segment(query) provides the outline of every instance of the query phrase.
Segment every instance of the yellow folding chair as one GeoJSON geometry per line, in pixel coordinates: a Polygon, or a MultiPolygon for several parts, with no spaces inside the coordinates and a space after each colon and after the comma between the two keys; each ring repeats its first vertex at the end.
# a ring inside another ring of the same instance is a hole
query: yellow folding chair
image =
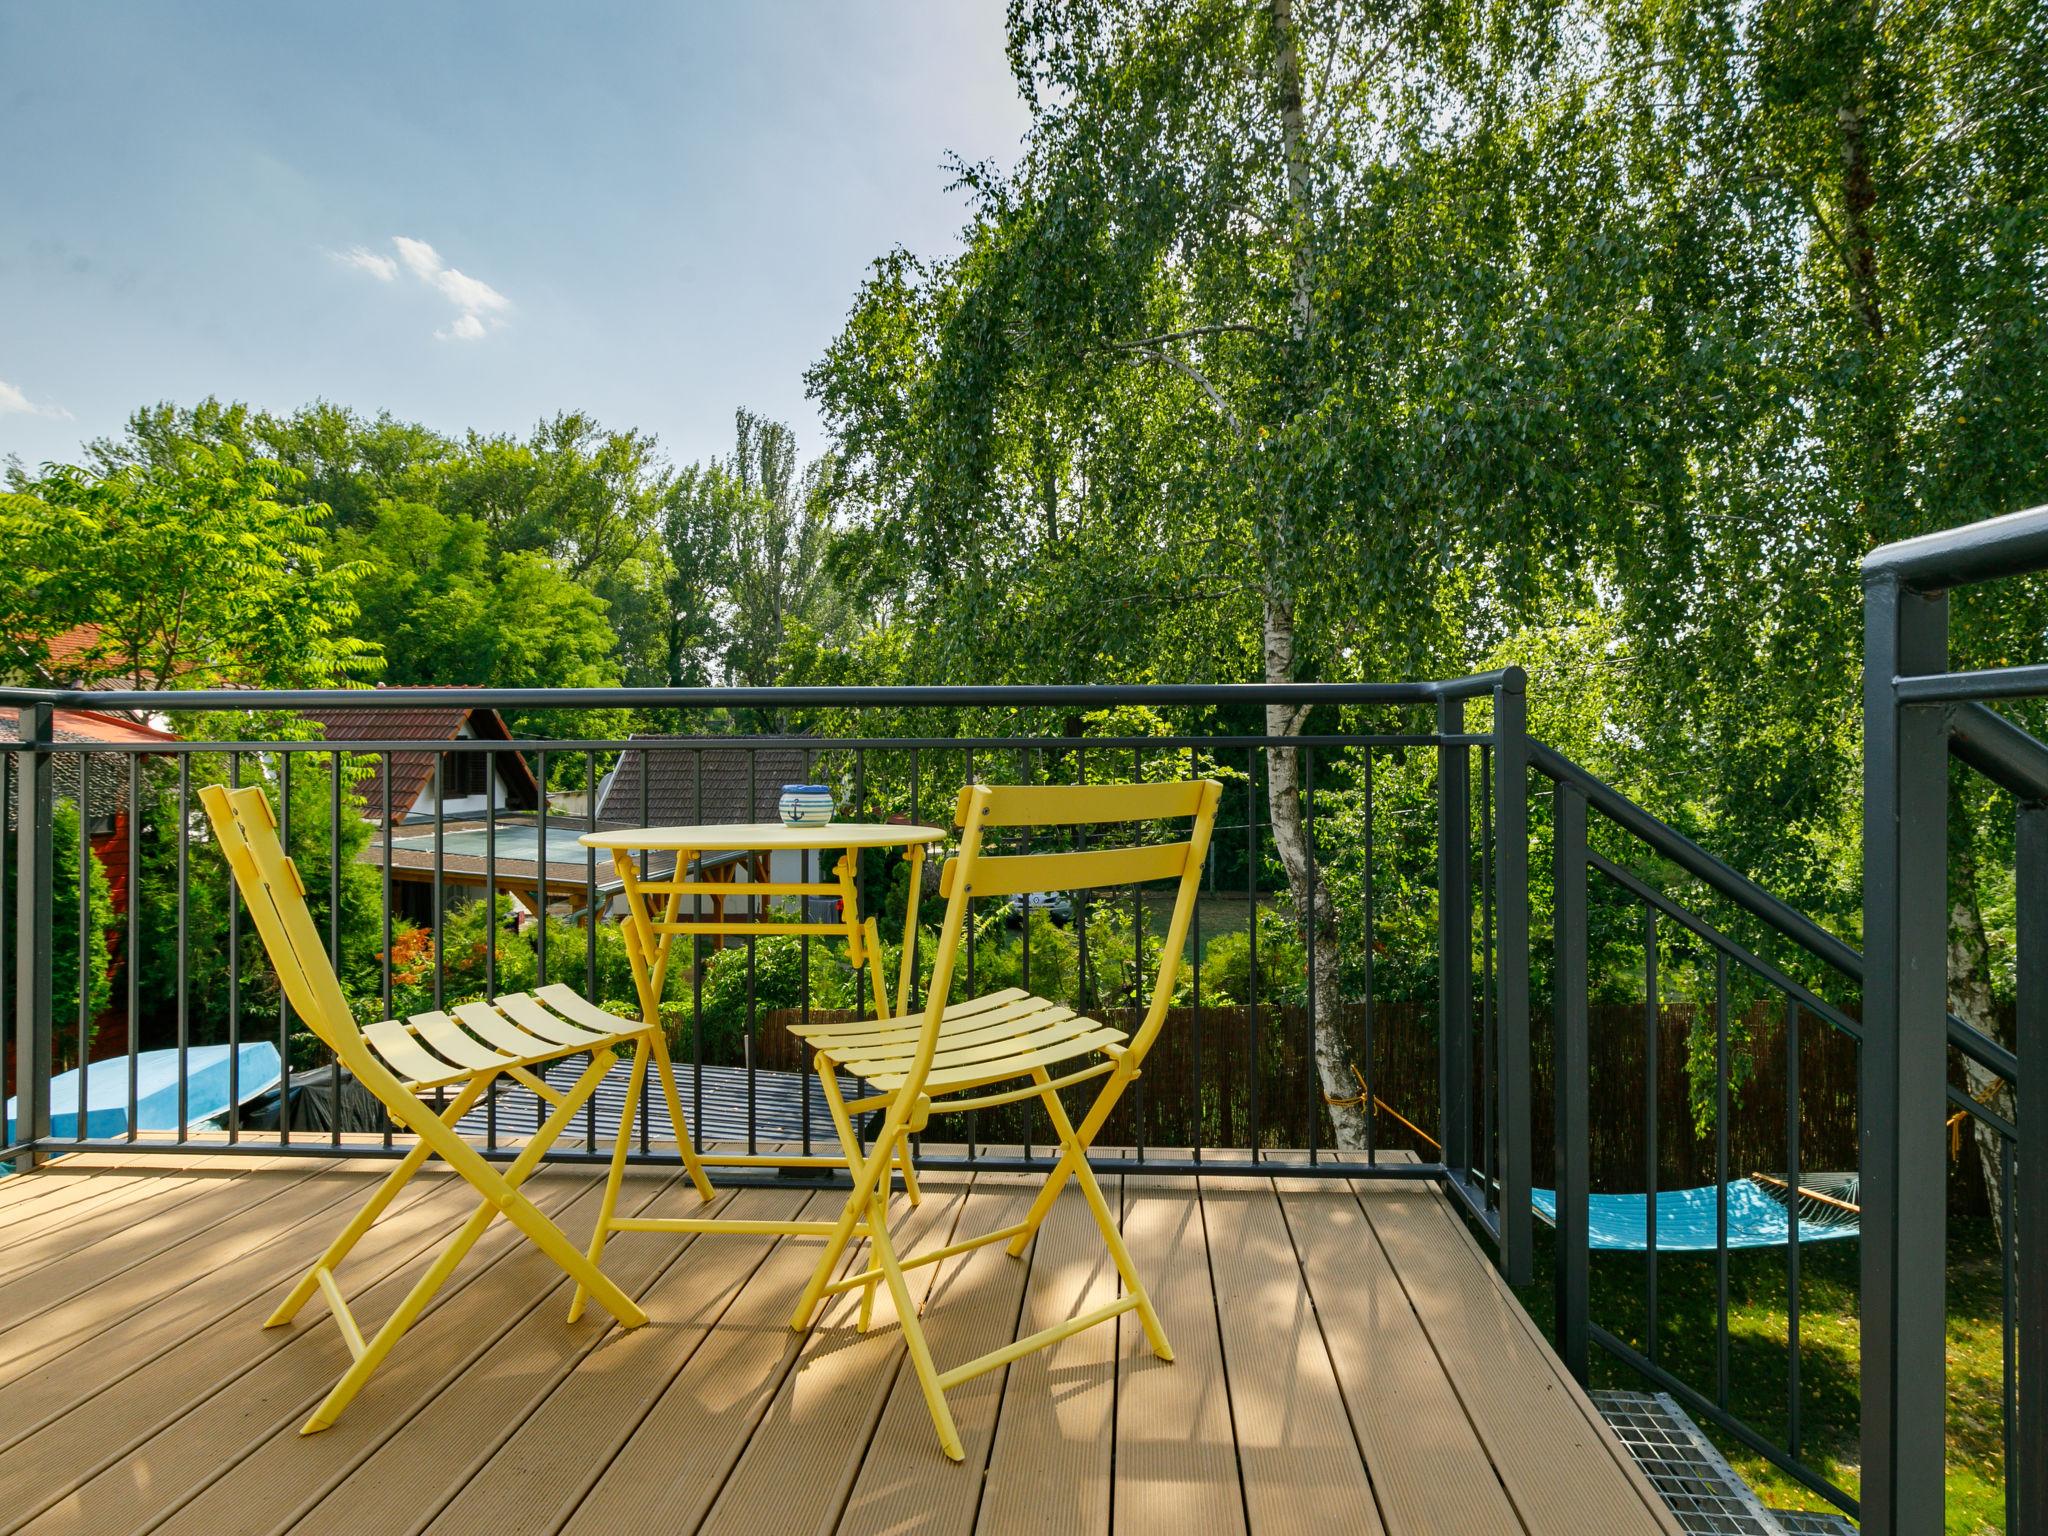
{"type": "MultiPolygon", "coordinates": [[[[418,1141],[264,1324],[287,1325],[316,1290],[323,1293],[354,1361],[301,1429],[307,1435],[331,1426],[495,1218],[501,1213],[577,1283],[571,1321],[591,1295],[626,1328],[647,1322],[646,1314],[598,1268],[649,1064],[656,1066],[677,1128],[685,1124],[660,1027],[620,1020],[559,985],[359,1029],[306,906],[303,882],[279,842],[272,808],[258,788],[202,787],[201,799],[289,1003],[351,1072],[418,1141]],[[431,1154],[438,1155],[476,1190],[482,1202],[382,1326],[367,1340],[339,1289],[335,1270],[431,1154]],[[586,1254],[519,1189],[627,1047],[633,1052],[625,1100],[594,1238],[586,1254]],[[501,1076],[522,1083],[554,1108],[518,1156],[502,1173],[457,1135],[454,1126],[501,1076]],[[565,1093],[533,1069],[586,1051],[591,1063],[565,1093]],[[452,1101],[438,1114],[419,1095],[452,1093],[452,1101]]],[[[702,1197],[714,1194],[687,1136],[678,1133],[683,1160],[702,1197]]]]}
{"type": "Polygon", "coordinates": [[[953,1387],[1127,1311],[1137,1311],[1155,1355],[1170,1361],[1171,1347],[1086,1156],[1091,1144],[1140,1067],[1168,1012],[1220,797],[1215,781],[1078,786],[968,786],[958,800],[959,850],[944,866],[941,891],[948,903],[923,1016],[798,1029],[816,1054],[818,1074],[855,1182],[795,1311],[792,1327],[807,1328],[824,1296],[864,1287],[860,1324],[868,1326],[877,1285],[888,1284],[912,1364],[946,1456],[959,1461],[965,1454],[945,1394],[953,1387]],[[949,1006],[945,1003],[972,899],[1131,885],[1164,880],[1179,882],[1147,1010],[1134,1036],[1078,1014],[1063,1005],[1012,988],[949,1006]],[[1069,1176],[1078,1182],[1124,1285],[1119,1299],[941,1372],[936,1368],[903,1272],[1003,1240],[1021,1256],[1069,1176]],[[892,1155],[933,1116],[1035,1099],[1045,1106],[1062,1153],[1022,1222],[912,1257],[899,1257],[888,1229],[888,1173],[892,1155]],[[1187,818],[1192,826],[1179,841],[1046,854],[985,855],[981,845],[987,828],[1137,823],[1187,818]],[[1059,1089],[1104,1078],[1094,1103],[1076,1128],[1061,1102],[1059,1089]],[[840,1254],[857,1233],[872,1245],[871,1265],[835,1280],[840,1254]],[[837,1087],[840,1067],[880,1091],[848,1104],[837,1087]],[[863,1153],[851,1117],[884,1110],[872,1148],[863,1153]]]}

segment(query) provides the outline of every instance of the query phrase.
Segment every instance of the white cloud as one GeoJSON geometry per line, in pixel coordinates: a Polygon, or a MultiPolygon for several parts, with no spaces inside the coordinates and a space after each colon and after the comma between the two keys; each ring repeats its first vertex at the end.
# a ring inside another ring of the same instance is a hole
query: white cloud
{"type": "Polygon", "coordinates": [[[391,257],[375,253],[356,245],[346,252],[332,253],[337,261],[367,272],[380,281],[388,283],[396,279],[398,263],[391,257]]]}
{"type": "Polygon", "coordinates": [[[511,308],[509,300],[490,285],[446,264],[429,243],[404,236],[393,236],[393,242],[405,267],[421,280],[437,290],[460,311],[449,327],[435,333],[443,339],[480,340],[486,333],[485,316],[492,317],[492,324],[503,323],[496,318],[511,308]]]}
{"type": "Polygon", "coordinates": [[[454,320],[434,333],[442,340],[471,341],[483,339],[490,329],[504,325],[503,315],[512,308],[508,298],[490,285],[447,264],[430,243],[403,235],[392,237],[396,258],[357,246],[344,253],[334,253],[338,261],[367,272],[382,282],[394,282],[401,266],[444,298],[457,310],[454,320]]]}
{"type": "Polygon", "coordinates": [[[0,415],[17,414],[36,416],[59,420],[73,420],[73,413],[63,407],[51,404],[37,404],[31,401],[20,388],[4,380],[0,380],[0,415]]]}

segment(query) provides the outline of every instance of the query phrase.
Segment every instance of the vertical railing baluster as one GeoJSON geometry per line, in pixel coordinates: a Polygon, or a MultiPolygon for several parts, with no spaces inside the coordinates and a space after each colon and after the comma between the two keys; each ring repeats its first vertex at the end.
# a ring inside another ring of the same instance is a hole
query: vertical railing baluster
{"type": "Polygon", "coordinates": [[[180,753],[178,779],[178,829],[176,927],[176,1025],[177,1053],[176,1138],[179,1143],[186,1142],[189,1111],[190,998],[189,993],[190,821],[190,753],[180,753]]]}
{"type": "MultiPolygon", "coordinates": [[[[1190,1019],[1192,1116],[1190,1124],[1193,1162],[1200,1163],[1207,1132],[1204,1102],[1201,967],[1203,949],[1201,921],[1201,884],[1198,880],[1195,890],[1188,943],[1192,946],[1190,1019]]],[[[1191,781],[1199,777],[1198,749],[1191,744],[1188,750],[1188,776],[1191,781]]]]}
{"type": "Polygon", "coordinates": [[[1726,952],[1717,951],[1714,1006],[1716,1075],[1715,1096],[1716,1224],[1716,1402],[1725,1412],[1730,1406],[1729,1264],[1728,1229],[1729,1128],[1728,969],[1726,952]]]}
{"type": "Polygon", "coordinates": [[[1464,732],[1463,700],[1443,699],[1438,702],[1436,728],[1438,736],[1437,859],[1439,1002],[1439,1102],[1441,1157],[1453,1179],[1468,1180],[1470,1168],[1471,988],[1471,903],[1469,857],[1469,763],[1467,747],[1449,741],[1464,732]]]}
{"type": "MultiPolygon", "coordinates": [[[[136,1139],[139,1102],[140,857],[140,752],[126,754],[126,913],[122,962],[127,1042],[126,1076],[128,1140],[136,1139]]],[[[239,1137],[239,1048],[233,1006],[235,970],[234,917],[238,909],[236,897],[229,880],[230,940],[229,944],[230,1006],[228,1140],[232,1144],[239,1137]]],[[[4,793],[0,793],[0,807],[8,804],[4,793]]]]}
{"type": "Polygon", "coordinates": [[[393,913],[393,849],[396,833],[392,812],[392,777],[394,766],[392,754],[388,751],[380,754],[379,763],[380,792],[379,817],[383,846],[380,872],[382,961],[380,967],[380,1002],[382,1019],[389,1020],[392,1016],[394,920],[393,913]]]}
{"type": "Polygon", "coordinates": [[[1510,1285],[1526,1284],[1533,1272],[1533,1220],[1530,1197],[1533,1154],[1530,1094],[1530,932],[1528,850],[1528,738],[1526,724],[1526,681],[1520,668],[1509,667],[1494,692],[1495,855],[1494,860],[1497,961],[1495,1000],[1497,1044],[1500,1210],[1499,1254],[1504,1277],[1510,1285]]]}
{"type": "MultiPolygon", "coordinates": [[[[704,1057],[703,982],[704,964],[703,936],[693,934],[691,940],[692,966],[692,1142],[701,1152],[704,1142],[704,1112],[703,1103],[704,1057]]],[[[703,750],[701,746],[693,749],[693,787],[692,814],[697,825],[704,824],[703,805],[703,750]]],[[[678,850],[671,876],[680,879],[685,872],[685,854],[678,850]]],[[[700,916],[702,897],[692,897],[693,911],[700,916]]],[[[702,871],[702,856],[699,852],[697,859],[700,875],[702,871]]]]}
{"type": "Polygon", "coordinates": [[[1376,1098],[1374,974],[1375,964],[1374,862],[1375,769],[1372,747],[1366,746],[1364,753],[1361,842],[1361,903],[1364,931],[1361,949],[1362,988],[1361,1033],[1365,1159],[1368,1165],[1376,1163],[1377,1102],[1376,1098]]]}
{"type": "Polygon", "coordinates": [[[483,754],[485,769],[484,813],[486,853],[485,886],[485,996],[487,1000],[496,996],[498,991],[498,927],[496,914],[497,886],[496,812],[497,754],[494,748],[483,754]]]}
{"type": "MultiPolygon", "coordinates": [[[[497,996],[497,951],[496,812],[497,760],[495,748],[484,755],[484,815],[486,852],[485,865],[485,1001],[497,996]]],[[[500,1078],[485,1092],[486,1147],[494,1151],[498,1144],[498,1085],[500,1078]]],[[[477,760],[473,755],[464,758],[466,769],[477,760]]],[[[473,783],[475,774],[465,771],[465,779],[473,783]]]]}
{"type": "MultiPolygon", "coordinates": [[[[2014,1200],[2014,1142],[2001,1134],[1999,1142],[1999,1205],[2005,1214],[2000,1226],[2001,1271],[2002,1441],[2005,1506],[2005,1530],[2008,1536],[2029,1536],[2044,1528],[2039,1521],[2031,1521],[2025,1506],[2028,1494],[2043,1476],[2033,1464],[2037,1457],[2018,1455],[2016,1446],[2027,1442],[2038,1448],[2041,1441],[2023,1442],[2017,1385],[2018,1357],[2021,1349],[2017,1305],[2017,1240],[2014,1200]]],[[[2037,1333],[2044,1319],[2037,1313],[2032,1320],[2037,1333]]]]}
{"type": "MultiPolygon", "coordinates": [[[[800,1002],[800,1039],[808,1039],[812,1005],[809,923],[811,919],[811,895],[799,897],[799,920],[806,930],[799,935],[799,966],[802,978],[800,1002]]],[[[812,1151],[811,1102],[811,1052],[807,1049],[799,1049],[799,1088],[800,1142],[803,1156],[810,1156],[812,1151]]],[[[813,852],[807,849],[799,853],[799,884],[812,884],[813,852]]],[[[803,777],[806,782],[816,782],[817,764],[815,755],[808,749],[803,749],[803,777]]],[[[876,955],[873,963],[880,967],[881,957],[876,955]]]]}
{"type": "MultiPolygon", "coordinates": [[[[52,820],[54,767],[50,748],[54,735],[54,713],[50,705],[39,703],[22,706],[17,713],[17,732],[24,749],[17,755],[15,889],[16,908],[15,1017],[17,1106],[13,1141],[33,1145],[50,1140],[54,1008],[51,939],[54,924],[52,820]]],[[[48,1153],[38,1150],[23,1155],[13,1163],[17,1171],[46,1162],[48,1153]]]]}
{"type": "MultiPolygon", "coordinates": [[[[1142,888],[1134,884],[1132,890],[1133,914],[1133,944],[1132,1005],[1130,1012],[1135,1016],[1144,990],[1146,913],[1142,888]]],[[[1145,1159],[1147,1102],[1142,1079],[1132,1085],[1132,1117],[1136,1159],[1142,1163],[1145,1159]]],[[[1140,748],[1132,750],[1132,780],[1141,784],[1144,780],[1140,748]]]]}
{"type": "MultiPolygon", "coordinates": [[[[548,985],[549,923],[551,900],[549,833],[550,803],[548,789],[548,752],[544,746],[536,751],[536,777],[539,788],[537,805],[535,885],[533,891],[538,927],[535,937],[537,986],[548,985]]],[[[658,1092],[652,1097],[658,1101],[661,1096],[658,1092]]]]}
{"type": "Polygon", "coordinates": [[[82,748],[76,755],[78,778],[78,814],[76,915],[77,919],[77,1098],[75,1140],[88,1139],[88,1088],[91,1023],[90,999],[92,914],[90,901],[92,860],[91,837],[91,760],[82,748]]]}
{"type": "MultiPolygon", "coordinates": [[[[239,1064],[242,1020],[240,974],[241,944],[240,920],[242,905],[238,883],[231,878],[224,882],[228,929],[227,954],[227,999],[230,1076],[229,1137],[231,1144],[239,1139],[241,1117],[239,1064]]],[[[134,852],[140,836],[139,817],[131,819],[130,838],[131,862],[130,899],[130,1042],[131,1058],[135,1052],[138,953],[135,948],[135,911],[139,889],[134,852]]],[[[237,751],[228,753],[228,781],[231,789],[241,787],[241,755],[237,751]]],[[[136,1065],[131,1059],[130,1072],[131,1130],[135,1116],[136,1065]]]]}
{"type": "Polygon", "coordinates": [[[2048,806],[2027,803],[2017,813],[2014,857],[2017,955],[2015,1047],[2026,1072],[2014,1093],[2020,1145],[2007,1145],[2008,1158],[2026,1173],[2013,1182],[2003,1203],[2005,1236],[2017,1256],[2017,1291],[2008,1286],[2005,1303],[2010,1339],[2007,1351],[2018,1380],[2017,1408],[2006,1417],[2014,1445],[2033,1448],[2031,1454],[2007,1458],[2008,1483],[2017,1483],[2008,1533],[2048,1536],[2048,1457],[2040,1453],[2048,1443],[2048,1090],[2043,1087],[2048,1068],[2048,806]]]}
{"type": "Polygon", "coordinates": [[[1319,918],[1320,874],[1315,845],[1315,812],[1314,749],[1305,746],[1299,750],[1302,766],[1302,806],[1307,873],[1306,1015],[1305,1026],[1306,1055],[1302,1074],[1305,1142],[1312,1167],[1318,1160],[1320,1133],[1314,1090],[1320,1079],[1317,1058],[1316,1022],[1317,1018],[1317,949],[1321,926],[1319,918]]]}
{"type": "Polygon", "coordinates": [[[1800,1387],[1800,1336],[1801,1230],[1799,1195],[1802,1180],[1800,1138],[1801,1101],[1799,1080],[1800,1008],[1795,999],[1786,998],[1785,1048],[1788,1235],[1786,1250],[1787,1306],[1787,1451],[1796,1461],[1802,1450],[1800,1387]]]}
{"type": "MultiPolygon", "coordinates": [[[[380,754],[380,798],[379,813],[383,844],[380,874],[381,896],[380,900],[382,953],[380,968],[381,1019],[392,1019],[394,917],[393,912],[393,846],[396,830],[393,818],[392,784],[394,757],[387,751],[380,754]]],[[[387,1151],[392,1147],[395,1127],[389,1115],[380,1109],[379,1116],[383,1123],[382,1144],[387,1151]]]]}
{"type": "Polygon", "coordinates": [[[446,752],[435,752],[432,759],[431,782],[434,807],[434,822],[432,860],[431,934],[434,957],[433,984],[433,1004],[437,1011],[444,1007],[445,972],[445,945],[444,941],[445,895],[446,752]]]}
{"type": "Polygon", "coordinates": [[[1249,1063],[1247,1078],[1249,1093],[1248,1114],[1251,1161],[1259,1162],[1262,1134],[1260,1089],[1262,1069],[1259,1048],[1258,1011],[1259,983],[1259,827],[1257,796],[1259,748],[1247,749],[1247,798],[1246,805],[1248,925],[1247,1028],[1249,1063]]]}
{"type": "MultiPolygon", "coordinates": [[[[744,1051],[747,1101],[746,1134],[747,1150],[750,1155],[757,1155],[757,1058],[758,1052],[757,999],[757,936],[750,932],[746,939],[746,1001],[744,1051]]],[[[759,814],[757,771],[758,749],[750,747],[747,754],[748,778],[747,814],[750,820],[759,814]]],[[[763,898],[749,901],[750,918],[757,923],[766,918],[772,901],[763,898]]],[[[772,853],[754,865],[768,879],[773,879],[772,853]]]]}
{"type": "Polygon", "coordinates": [[[1480,1059],[1479,1112],[1481,1120],[1478,1159],[1483,1204],[1498,1213],[1498,1149],[1496,1136],[1495,1089],[1497,1065],[1497,1020],[1495,989],[1493,858],[1493,790],[1490,747],[1479,747],[1480,767],[1478,782],[1479,874],[1478,899],[1481,916],[1480,982],[1480,1059]]]}
{"type": "MultiPolygon", "coordinates": [[[[328,840],[329,880],[328,945],[330,965],[339,976],[342,881],[339,831],[343,810],[342,790],[344,765],[342,751],[338,748],[329,754],[330,780],[328,840]]],[[[341,1120],[342,1064],[338,1054],[330,1051],[330,1145],[337,1148],[341,1145],[341,1120]]]]}
{"type": "MultiPolygon", "coordinates": [[[[597,1001],[597,926],[600,918],[596,870],[596,850],[586,845],[584,850],[585,874],[585,995],[597,1001]]],[[[586,817],[592,830],[596,830],[597,798],[596,752],[587,748],[584,752],[585,799],[586,817]]],[[[585,1105],[585,1152],[594,1152],[597,1145],[596,1098],[594,1093],[585,1105]]],[[[540,1116],[541,1110],[537,1103],[536,1114],[540,1116]]]]}
{"type": "MultiPolygon", "coordinates": [[[[282,1148],[291,1145],[290,1121],[293,1105],[289,1018],[289,1003],[280,986],[278,1004],[278,1030],[277,1047],[280,1065],[279,1106],[279,1143],[282,1148]]],[[[278,828],[281,846],[286,854],[290,856],[292,819],[291,793],[293,760],[290,752],[281,747],[277,751],[279,796],[278,828]]],[[[179,807],[178,832],[180,855],[182,860],[186,830],[182,802],[179,807]]],[[[261,772],[261,759],[259,755],[257,771],[261,772]]],[[[182,892],[182,873],[178,882],[182,892]]],[[[182,998],[182,981],[178,990],[182,998]]]]}
{"type": "MultiPolygon", "coordinates": [[[[17,808],[15,802],[15,752],[0,751],[0,900],[10,891],[15,853],[14,841],[6,835],[8,816],[18,810],[25,812],[26,806],[17,808]]],[[[10,946],[0,942],[0,999],[12,999],[13,957],[10,946]]],[[[13,1098],[20,1092],[18,1067],[14,1078],[10,1078],[5,1064],[8,1052],[0,1049],[0,1099],[13,1098]]],[[[8,1134],[0,1135],[0,1144],[14,1144],[16,1126],[8,1126],[8,1134]]],[[[23,711],[18,716],[20,729],[28,726],[23,711]]],[[[29,1103],[29,1096],[19,1101],[23,1107],[29,1103]]],[[[16,1164],[1,1158],[11,1170],[16,1164]]],[[[3,1026],[11,1030],[11,1020],[3,1026]]],[[[26,822],[24,813],[19,821],[26,822]]]]}
{"type": "Polygon", "coordinates": [[[1587,1380],[1589,1331],[1589,1182],[1588,923],[1585,795],[1578,787],[1560,783],[1556,790],[1554,820],[1554,930],[1556,949],[1556,1006],[1554,1060],[1556,1103],[1556,1348],[1565,1365],[1582,1384],[1587,1380]]]}
{"type": "Polygon", "coordinates": [[[1659,1239],[1658,1210],[1660,1183],[1659,1115],[1661,1006],[1659,968],[1659,925],[1657,908],[1644,904],[1644,1055],[1643,1084],[1645,1120],[1643,1186],[1645,1194],[1645,1353],[1653,1364],[1659,1361],[1659,1239]]]}
{"type": "MultiPolygon", "coordinates": [[[[648,826],[651,818],[650,809],[652,755],[645,746],[637,749],[639,769],[637,817],[640,827],[648,826]]],[[[643,846],[637,853],[639,881],[645,882],[650,879],[653,852],[643,846]]],[[[661,998],[654,998],[654,1016],[649,1022],[660,1028],[663,1019],[661,998]]],[[[647,1147],[647,1116],[641,1116],[640,1123],[641,1153],[645,1154],[647,1147]]],[[[643,956],[643,964],[651,968],[654,962],[654,955],[651,951],[643,956]]],[[[649,910],[658,912],[661,904],[657,901],[649,910]]],[[[659,935],[651,936],[652,943],[659,944],[659,935]]]]}

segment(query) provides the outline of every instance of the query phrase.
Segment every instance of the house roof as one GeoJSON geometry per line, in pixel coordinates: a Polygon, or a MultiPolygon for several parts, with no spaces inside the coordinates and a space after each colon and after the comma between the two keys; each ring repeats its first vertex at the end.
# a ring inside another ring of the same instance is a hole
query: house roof
{"type": "MultiPolygon", "coordinates": [[[[54,712],[54,737],[59,742],[94,742],[132,744],[140,746],[178,741],[174,733],[113,714],[83,709],[59,709],[54,712]]],[[[0,740],[20,740],[18,708],[0,708],[0,740]]]]}
{"type": "MultiPolygon", "coordinates": [[[[115,823],[127,799],[129,766],[138,754],[130,752],[58,752],[53,759],[53,791],[60,799],[78,801],[82,777],[86,790],[87,818],[95,830],[106,830],[115,823]]],[[[143,748],[142,755],[154,755],[148,749],[179,740],[173,733],[113,714],[81,709],[54,710],[53,737],[58,746],[70,743],[109,743],[143,748]]],[[[0,708],[0,743],[21,740],[18,708],[0,708]]],[[[9,802],[5,809],[7,825],[12,827],[21,784],[19,771],[8,773],[9,802]]]]}
{"type": "Polygon", "coordinates": [[[600,820],[630,825],[689,825],[762,822],[776,819],[781,788],[785,783],[809,781],[812,753],[801,747],[734,743],[730,738],[635,735],[634,743],[648,743],[648,750],[627,749],[606,782],[598,810],[600,820]],[[702,805],[697,801],[701,781],[702,805]]]}
{"type": "MultiPolygon", "coordinates": [[[[304,718],[322,726],[324,739],[331,741],[399,741],[446,742],[458,739],[467,725],[475,738],[510,741],[514,738],[496,710],[452,706],[443,708],[368,706],[304,712],[304,718]]],[[[433,751],[389,753],[392,815],[402,818],[429,783],[437,756],[433,751]]],[[[508,752],[496,756],[497,767],[505,780],[510,806],[522,809],[538,808],[541,788],[521,753],[508,752]]],[[[366,808],[381,812],[384,770],[381,761],[357,787],[366,808]]]]}

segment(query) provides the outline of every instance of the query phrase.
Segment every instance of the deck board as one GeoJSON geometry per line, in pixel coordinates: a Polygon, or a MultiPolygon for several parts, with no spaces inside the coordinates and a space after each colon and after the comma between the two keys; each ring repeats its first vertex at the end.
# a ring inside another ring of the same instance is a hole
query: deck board
{"type": "MultiPolygon", "coordinates": [[[[978,1378],[951,1396],[968,1459],[956,1467],[938,1452],[885,1290],[870,1334],[856,1330],[857,1293],[834,1299],[808,1335],[788,1329],[789,1310],[820,1249],[817,1240],[634,1233],[614,1237],[606,1264],[651,1313],[649,1327],[620,1331],[598,1307],[567,1326],[568,1281],[504,1222],[494,1226],[338,1425],[312,1438],[295,1433],[348,1357],[317,1298],[290,1329],[260,1327],[279,1296],[389,1166],[369,1158],[277,1159],[252,1146],[222,1159],[98,1154],[1,1184],[0,1235],[22,1218],[34,1258],[0,1274],[0,1536],[394,1533],[481,1536],[929,1533],[933,1536],[1277,1536],[1334,1530],[1551,1536],[1676,1530],[1442,1197],[1420,1183],[1311,1180],[1227,1160],[1200,1182],[1105,1175],[1103,1186],[1167,1325],[1177,1360],[1155,1360],[1133,1315],[978,1378]],[[52,1272],[76,1293],[45,1305],[38,1278],[52,1272]]],[[[1070,1186],[1022,1259],[996,1244],[910,1273],[941,1368],[1115,1297],[1119,1284],[1078,1191],[1070,1186]]],[[[458,1179],[426,1172],[343,1266],[344,1291],[371,1326],[397,1302],[476,1198],[458,1179]]],[[[921,1205],[891,1204],[899,1245],[911,1252],[1016,1220],[1033,1192],[1028,1179],[932,1169],[921,1205]]],[[[601,1169],[550,1166],[528,1188],[579,1242],[596,1210],[601,1169]]],[[[831,1216],[839,1194],[761,1186],[720,1196],[736,1217],[831,1216]]],[[[673,1169],[635,1169],[625,1207],[685,1215],[702,1207],[673,1169]]]]}
{"type": "MultiPolygon", "coordinates": [[[[1109,1531],[1111,1457],[1115,1415],[1117,1332],[1100,1327],[1067,1339],[1010,1365],[979,1513],[977,1536],[1060,1536],[1109,1531]]],[[[1116,1299],[1121,1286],[1080,1192],[1070,1184],[1053,1206],[1034,1242],[1019,1334],[1032,1333],[1116,1299]]]]}
{"type": "Polygon", "coordinates": [[[1522,1309],[1488,1266],[1473,1263],[1469,1236],[1438,1193],[1409,1182],[1360,1182],[1361,1202],[1425,1331],[1523,1523],[1531,1532],[1575,1529],[1679,1536],[1677,1525],[1623,1466],[1627,1456],[1543,1345],[1522,1309]]]}
{"type": "Polygon", "coordinates": [[[1201,1203],[1189,1190],[1162,1179],[1132,1178],[1124,1181],[1123,1234],[1140,1277],[1144,1279],[1176,1357],[1172,1363],[1157,1360],[1134,1313],[1118,1317],[1118,1371],[1112,1527],[1117,1536],[1243,1536],[1247,1528],[1201,1203]]]}
{"type": "Polygon", "coordinates": [[[1352,1191],[1325,1180],[1281,1179],[1281,1202],[1323,1330],[1354,1433],[1367,1461],[1379,1511],[1389,1536],[1430,1536],[1454,1529],[1464,1536],[1519,1536],[1523,1530],[1486,1453],[1352,1191]]]}
{"type": "Polygon", "coordinates": [[[1363,1459],[1346,1414],[1320,1323],[1300,1275],[1290,1234],[1270,1178],[1216,1178],[1203,1181],[1201,1198],[1248,1524],[1260,1536],[1321,1536],[1334,1529],[1366,1534],[1384,1531],[1363,1459]]]}

